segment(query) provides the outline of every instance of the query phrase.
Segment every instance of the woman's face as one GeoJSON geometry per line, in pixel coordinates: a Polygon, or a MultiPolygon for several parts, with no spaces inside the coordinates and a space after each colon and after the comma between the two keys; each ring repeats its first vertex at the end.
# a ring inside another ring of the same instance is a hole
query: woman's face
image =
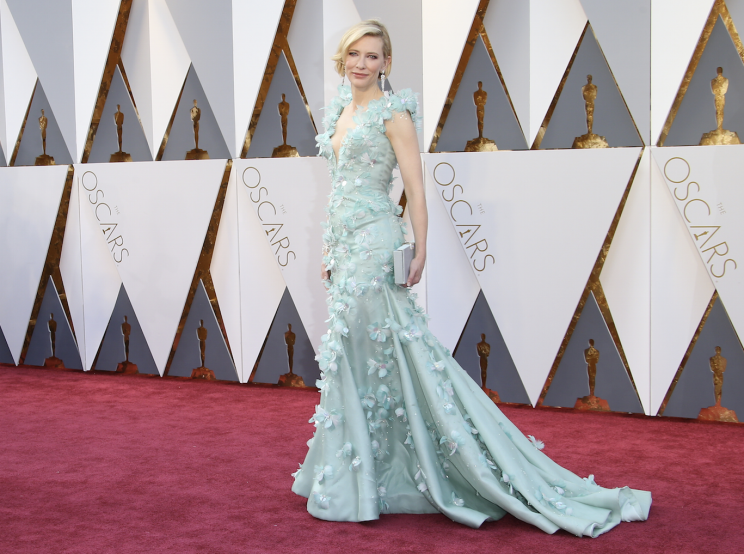
{"type": "Polygon", "coordinates": [[[386,67],[387,62],[383,57],[383,42],[381,38],[369,35],[367,35],[353,43],[349,49],[346,56],[345,67],[346,74],[352,86],[361,89],[367,89],[376,84],[379,74],[386,67]]]}

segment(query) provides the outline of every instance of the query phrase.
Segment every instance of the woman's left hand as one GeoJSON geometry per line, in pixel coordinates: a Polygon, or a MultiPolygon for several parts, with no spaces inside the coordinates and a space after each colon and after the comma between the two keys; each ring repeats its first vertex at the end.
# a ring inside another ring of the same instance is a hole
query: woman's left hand
{"type": "Polygon", "coordinates": [[[411,262],[408,280],[406,283],[406,287],[411,287],[416,284],[419,283],[422,275],[425,263],[425,256],[420,255],[415,257],[411,262]]]}

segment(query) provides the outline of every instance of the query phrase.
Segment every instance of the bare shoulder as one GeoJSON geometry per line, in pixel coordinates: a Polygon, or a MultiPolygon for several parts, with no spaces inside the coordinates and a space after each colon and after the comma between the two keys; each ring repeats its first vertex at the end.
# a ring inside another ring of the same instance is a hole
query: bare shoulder
{"type": "Polygon", "coordinates": [[[385,121],[386,133],[389,138],[400,138],[405,140],[406,138],[411,137],[416,141],[416,131],[415,124],[409,112],[405,110],[400,112],[394,112],[391,118],[385,121]]]}

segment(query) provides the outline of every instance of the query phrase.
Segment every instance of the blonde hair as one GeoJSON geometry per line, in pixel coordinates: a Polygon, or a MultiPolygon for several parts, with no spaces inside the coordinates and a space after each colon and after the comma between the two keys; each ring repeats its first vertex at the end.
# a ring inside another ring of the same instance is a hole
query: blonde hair
{"type": "MultiPolygon", "coordinates": [[[[336,54],[331,58],[335,63],[335,68],[338,74],[343,77],[345,73],[345,67],[344,62],[349,50],[354,43],[365,36],[371,36],[378,37],[382,40],[383,46],[382,57],[386,60],[392,56],[392,47],[390,37],[386,28],[380,20],[376,19],[370,19],[359,23],[349,28],[343,36],[338,46],[336,54]]],[[[392,59],[386,66],[386,75],[390,75],[392,64],[392,59]]]]}

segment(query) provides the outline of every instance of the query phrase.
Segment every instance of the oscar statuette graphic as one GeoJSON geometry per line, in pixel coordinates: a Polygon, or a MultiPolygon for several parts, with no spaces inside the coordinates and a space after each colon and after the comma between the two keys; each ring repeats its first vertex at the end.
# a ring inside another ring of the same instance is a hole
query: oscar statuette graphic
{"type": "Polygon", "coordinates": [[[293,363],[294,347],[296,339],[296,334],[292,331],[291,324],[288,324],[288,329],[284,334],[287,351],[289,372],[280,376],[278,383],[279,386],[300,387],[304,387],[306,386],[302,377],[293,373],[293,363]]]}
{"type": "Polygon", "coordinates": [[[110,162],[131,162],[133,161],[129,153],[123,152],[122,147],[123,126],[124,120],[124,115],[120,109],[120,105],[117,104],[117,110],[114,114],[114,119],[116,126],[118,145],[118,151],[110,155],[110,162]]]}
{"type": "Polygon", "coordinates": [[[44,114],[44,109],[41,109],[41,115],[38,119],[42,140],[43,154],[35,158],[35,166],[42,166],[55,165],[54,158],[46,154],[46,139],[48,122],[48,118],[44,114]]]}
{"type": "Polygon", "coordinates": [[[57,368],[63,369],[65,367],[62,360],[56,357],[56,337],[57,323],[54,319],[54,314],[50,312],[50,318],[47,325],[50,334],[51,348],[51,357],[45,359],[44,363],[44,367],[57,368]]]}
{"type": "Polygon", "coordinates": [[[500,402],[500,398],[497,392],[488,388],[486,384],[487,380],[488,363],[488,359],[491,349],[490,344],[486,342],[486,335],[481,333],[481,341],[477,343],[476,347],[479,358],[479,362],[481,373],[482,390],[487,394],[492,401],[496,403],[500,402]]]}
{"type": "Polygon", "coordinates": [[[738,423],[739,421],[734,411],[726,408],[721,405],[721,400],[724,374],[727,366],[727,359],[721,355],[721,346],[715,346],[715,355],[709,359],[710,370],[713,374],[713,378],[715,395],[715,405],[701,409],[697,419],[711,421],[734,422],[738,423]]]}
{"type": "Polygon", "coordinates": [[[572,149],[608,148],[608,144],[605,138],[593,133],[594,113],[596,97],[597,97],[597,86],[592,83],[592,75],[587,75],[587,83],[581,89],[585,105],[587,129],[587,133],[575,138],[572,145],[572,149]]]}
{"type": "Polygon", "coordinates": [[[476,109],[478,132],[478,137],[468,141],[464,151],[467,152],[488,152],[499,151],[494,141],[483,136],[483,132],[485,112],[485,106],[487,102],[488,92],[482,89],[483,84],[479,80],[478,89],[473,93],[474,102],[476,109]]]}
{"type": "Polygon", "coordinates": [[[271,158],[296,157],[300,157],[295,147],[287,144],[287,139],[288,117],[290,109],[290,104],[286,101],[284,92],[282,95],[282,100],[278,105],[278,109],[281,119],[281,123],[283,144],[273,149],[271,158]]]}
{"type": "Polygon", "coordinates": [[[121,329],[123,338],[125,355],[125,360],[117,365],[116,373],[135,374],[139,373],[137,365],[129,361],[129,350],[131,330],[131,324],[128,323],[127,317],[125,314],[121,329]]]}
{"type": "Polygon", "coordinates": [[[210,159],[207,151],[201,150],[199,147],[199,123],[201,114],[201,110],[197,105],[197,100],[193,99],[193,106],[190,111],[190,115],[193,125],[194,138],[195,148],[187,152],[185,160],[203,160],[210,159]]]}
{"type": "Polygon", "coordinates": [[[205,367],[205,361],[206,343],[208,331],[203,324],[203,320],[200,320],[200,325],[196,330],[199,343],[201,366],[192,370],[191,377],[193,379],[216,380],[215,374],[212,370],[205,367]]]}
{"type": "Polygon", "coordinates": [[[716,77],[711,80],[711,91],[714,96],[717,128],[702,135],[699,145],[729,145],[740,144],[739,135],[735,132],[723,129],[723,125],[725,101],[725,94],[727,93],[729,81],[723,75],[723,71],[722,67],[718,67],[716,77]]]}
{"type": "Polygon", "coordinates": [[[584,359],[587,365],[587,369],[589,381],[590,395],[577,399],[574,408],[582,410],[603,411],[610,411],[609,405],[607,401],[595,396],[595,384],[596,380],[597,366],[600,356],[600,352],[595,348],[593,339],[589,339],[589,348],[584,350],[584,359]]]}

